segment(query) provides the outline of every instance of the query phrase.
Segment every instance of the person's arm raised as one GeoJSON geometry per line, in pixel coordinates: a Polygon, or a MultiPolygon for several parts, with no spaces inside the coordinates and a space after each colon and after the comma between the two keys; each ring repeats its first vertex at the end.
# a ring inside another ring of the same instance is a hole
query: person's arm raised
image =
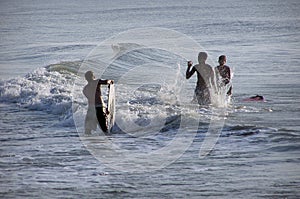
{"type": "Polygon", "coordinates": [[[196,71],[194,67],[193,67],[191,71],[190,68],[191,68],[193,64],[192,61],[188,61],[188,66],[186,72],[186,79],[189,79],[195,72],[196,71]]]}

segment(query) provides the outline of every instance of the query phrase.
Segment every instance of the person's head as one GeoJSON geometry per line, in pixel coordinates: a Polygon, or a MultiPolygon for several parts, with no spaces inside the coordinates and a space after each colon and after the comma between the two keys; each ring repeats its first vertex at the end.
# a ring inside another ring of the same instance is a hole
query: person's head
{"type": "Polygon", "coordinates": [[[257,96],[252,97],[252,99],[259,100],[264,100],[264,97],[260,95],[255,95],[257,96]]]}
{"type": "Polygon", "coordinates": [[[226,62],[226,56],[225,55],[221,55],[220,57],[219,55],[219,60],[218,61],[220,65],[224,65],[226,62]]]}
{"type": "Polygon", "coordinates": [[[87,71],[85,74],[85,79],[89,82],[95,79],[94,73],[91,71],[87,71]]]}
{"type": "Polygon", "coordinates": [[[206,52],[199,52],[198,57],[198,62],[201,63],[205,63],[206,60],[208,56],[206,52]]]}

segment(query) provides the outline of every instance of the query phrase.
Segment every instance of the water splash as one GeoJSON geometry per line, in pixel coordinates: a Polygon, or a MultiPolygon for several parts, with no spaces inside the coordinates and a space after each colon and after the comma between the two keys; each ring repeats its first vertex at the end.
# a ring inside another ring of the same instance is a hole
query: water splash
{"type": "Polygon", "coordinates": [[[232,85],[231,82],[225,85],[223,84],[221,75],[220,75],[218,71],[216,71],[213,67],[214,74],[213,72],[214,76],[213,78],[209,78],[208,82],[210,95],[211,100],[211,104],[213,107],[224,108],[228,107],[228,106],[231,102],[231,96],[227,95],[228,90],[229,90],[232,85]]]}

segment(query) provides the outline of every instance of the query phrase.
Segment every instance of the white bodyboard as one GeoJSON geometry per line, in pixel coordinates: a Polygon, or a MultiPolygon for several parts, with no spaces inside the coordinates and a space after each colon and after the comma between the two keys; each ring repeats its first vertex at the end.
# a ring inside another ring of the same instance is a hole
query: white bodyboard
{"type": "Polygon", "coordinates": [[[108,129],[111,133],[111,131],[114,125],[115,121],[115,93],[114,84],[109,84],[108,87],[108,93],[107,108],[109,112],[109,114],[107,116],[108,129]]]}

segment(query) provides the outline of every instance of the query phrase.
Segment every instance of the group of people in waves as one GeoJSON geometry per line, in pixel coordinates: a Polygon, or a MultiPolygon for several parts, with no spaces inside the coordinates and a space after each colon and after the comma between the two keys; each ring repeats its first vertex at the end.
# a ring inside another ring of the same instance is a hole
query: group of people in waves
{"type": "MultiPolygon", "coordinates": [[[[225,55],[220,55],[218,61],[219,65],[214,68],[214,69],[208,64],[206,62],[208,56],[206,52],[200,52],[198,55],[198,64],[193,65],[192,61],[188,61],[187,66],[186,75],[186,79],[190,79],[196,72],[197,76],[197,80],[194,97],[193,101],[201,105],[207,105],[211,104],[211,96],[210,91],[213,86],[221,88],[224,87],[226,88],[226,95],[231,97],[232,93],[232,83],[231,85],[232,74],[231,70],[229,66],[225,65],[227,60],[225,55]]],[[[101,85],[113,84],[115,82],[112,80],[108,80],[96,79],[92,71],[87,71],[85,74],[85,78],[88,83],[83,89],[83,93],[88,100],[88,108],[85,120],[85,134],[91,134],[92,130],[96,130],[98,124],[104,133],[108,133],[107,114],[108,116],[109,112],[102,98],[101,91],[101,85]]],[[[246,99],[243,101],[264,101],[264,96],[257,95],[246,99]]]]}

